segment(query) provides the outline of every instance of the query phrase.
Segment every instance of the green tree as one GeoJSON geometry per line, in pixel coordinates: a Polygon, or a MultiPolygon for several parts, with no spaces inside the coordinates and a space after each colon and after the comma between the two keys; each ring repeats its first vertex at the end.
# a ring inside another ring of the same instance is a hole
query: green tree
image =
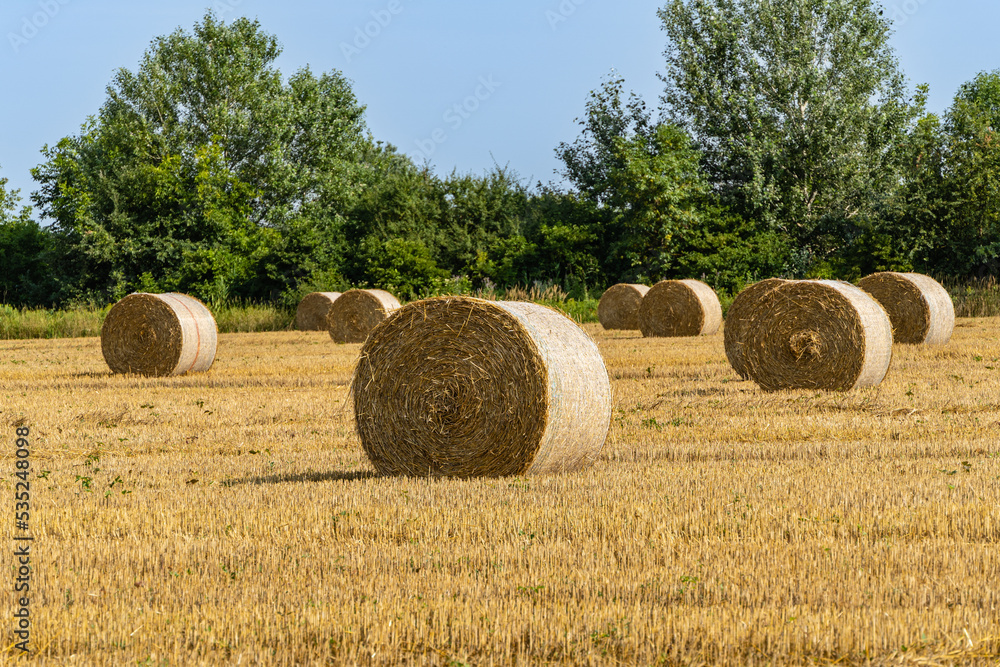
{"type": "Polygon", "coordinates": [[[996,275],[1000,270],[1000,71],[980,73],[975,79],[962,85],[946,115],[944,125],[944,177],[942,197],[946,202],[946,209],[940,217],[945,231],[926,258],[940,272],[967,275],[996,275]]]}
{"type": "MultiPolygon", "coordinates": [[[[600,274],[602,286],[614,282],[652,282],[666,278],[704,278],[720,289],[734,290],[754,278],[776,275],[787,261],[788,250],[779,235],[723,208],[701,168],[701,154],[687,134],[675,124],[653,122],[640,98],[632,94],[623,102],[623,80],[611,78],[589,96],[581,136],[572,144],[561,144],[556,153],[565,166],[563,174],[574,185],[581,199],[592,206],[583,219],[576,220],[570,236],[578,249],[592,249],[599,261],[599,272],[581,268],[582,275],[600,274]]],[[[544,257],[537,257],[534,264],[545,265],[544,257]]],[[[535,252],[543,256],[541,245],[535,243],[535,252]]],[[[586,264],[577,257],[575,264],[584,268],[586,264]]]]}
{"type": "Polygon", "coordinates": [[[30,220],[30,207],[21,205],[20,191],[16,189],[8,189],[9,178],[0,178],[0,224],[6,224],[17,221],[30,220]]]}
{"type": "Polygon", "coordinates": [[[359,197],[344,228],[348,246],[363,249],[346,260],[346,275],[351,281],[376,285],[392,276],[391,285],[405,285],[416,294],[434,290],[444,276],[466,276],[481,282],[483,278],[495,278],[487,258],[491,250],[503,246],[506,241],[521,236],[528,195],[512,171],[499,166],[481,176],[455,173],[444,179],[438,178],[426,167],[416,167],[404,156],[393,154],[380,163],[373,183],[359,197]],[[409,255],[413,262],[391,260],[409,255]],[[386,262],[394,267],[390,273],[385,272],[386,262]]]}
{"type": "MultiPolygon", "coordinates": [[[[1000,268],[1000,137],[996,129],[1000,124],[1000,71],[982,73],[960,87],[951,106],[942,119],[931,113],[923,115],[905,141],[904,180],[882,220],[872,230],[864,244],[870,250],[873,270],[913,270],[966,277],[996,274],[1000,268]]],[[[923,109],[928,88],[921,86],[918,95],[918,106],[923,109]]]]}
{"type": "Polygon", "coordinates": [[[432,256],[429,248],[419,241],[400,238],[390,238],[380,242],[376,237],[365,238],[357,254],[365,266],[366,282],[389,291],[399,298],[406,300],[412,300],[434,295],[441,290],[450,276],[449,272],[440,268],[432,256]]]}
{"type": "Polygon", "coordinates": [[[652,141],[618,139],[615,156],[617,165],[610,173],[613,241],[609,247],[610,260],[618,259],[615,267],[618,280],[650,282],[668,278],[701,278],[717,289],[734,293],[750,281],[779,274],[788,256],[787,246],[779,234],[759,227],[719,205],[699,165],[699,154],[686,134],[675,125],[662,124],[657,127],[652,141]]]}
{"type": "Polygon", "coordinates": [[[651,141],[655,130],[655,124],[650,117],[644,101],[634,93],[630,92],[627,102],[622,99],[624,91],[624,78],[611,76],[598,89],[591,91],[586,106],[586,116],[575,121],[582,127],[580,136],[571,144],[561,142],[556,150],[556,157],[565,165],[562,173],[583,196],[599,204],[605,203],[612,195],[611,171],[623,167],[618,142],[625,137],[635,141],[651,141]]]}
{"type": "Polygon", "coordinates": [[[481,281],[488,279],[493,284],[506,287],[516,285],[530,286],[536,283],[556,283],[562,286],[575,298],[581,298],[589,288],[601,285],[605,282],[600,259],[604,253],[600,245],[599,230],[594,223],[600,214],[595,203],[572,192],[564,192],[554,187],[541,185],[528,198],[525,204],[523,222],[518,233],[495,237],[485,250],[479,252],[473,276],[481,281]]]}
{"type": "Polygon", "coordinates": [[[407,158],[387,147],[380,158],[373,161],[373,177],[358,194],[343,226],[343,237],[346,247],[352,249],[345,257],[343,272],[348,281],[355,284],[366,284],[392,290],[404,289],[411,297],[420,293],[445,273],[437,264],[444,241],[440,228],[444,196],[440,181],[427,167],[417,167],[407,158]],[[416,260],[409,265],[405,260],[406,255],[416,260]]]}
{"type": "Polygon", "coordinates": [[[705,217],[718,213],[709,206],[709,186],[699,168],[699,155],[684,132],[674,126],[664,124],[657,127],[651,141],[637,135],[631,138],[620,137],[616,140],[612,154],[614,161],[607,178],[609,185],[607,203],[614,216],[609,224],[608,249],[612,271],[619,280],[651,282],[673,275],[676,265],[678,245],[681,239],[703,224],[705,217]]]}
{"type": "Polygon", "coordinates": [[[0,178],[0,303],[22,306],[46,305],[52,288],[51,277],[51,268],[46,255],[50,246],[48,234],[32,219],[30,207],[21,205],[19,190],[7,188],[8,178],[0,178]]]}
{"type": "Polygon", "coordinates": [[[264,32],[258,23],[241,17],[229,25],[209,14],[189,33],[182,30],[155,39],[135,72],[123,68],[115,74],[100,112],[83,126],[80,133],[43,150],[46,161],[32,172],[40,187],[34,198],[44,217],[52,220],[58,247],[69,269],[61,297],[115,298],[138,287],[185,290],[206,298],[246,297],[272,298],[318,271],[334,270],[341,260],[336,236],[344,217],[370,170],[365,160],[375,153],[363,121],[363,110],[339,72],[316,76],[306,67],[285,81],[273,64],[281,50],[275,37],[264,32]]]}
{"type": "Polygon", "coordinates": [[[521,236],[528,197],[526,189],[518,180],[517,174],[508,168],[497,166],[482,176],[453,173],[441,182],[443,201],[441,209],[440,232],[442,236],[439,254],[441,264],[456,273],[467,274],[471,273],[480,255],[500,240],[521,236]]]}
{"type": "MultiPolygon", "coordinates": [[[[581,275],[598,273],[602,278],[594,287],[626,279],[635,280],[647,258],[641,248],[629,248],[628,221],[642,215],[656,213],[630,203],[622,187],[631,187],[629,157],[637,152],[648,156],[655,151],[655,126],[643,101],[632,92],[624,99],[624,79],[612,75],[590,94],[585,106],[585,116],[576,120],[582,129],[576,140],[570,144],[563,142],[556,149],[556,156],[563,164],[562,174],[575,190],[576,203],[573,197],[561,200],[555,192],[549,193],[550,202],[559,202],[564,211],[568,205],[579,211],[585,211],[584,217],[578,216],[570,222],[554,218],[536,229],[552,239],[554,230],[563,238],[575,240],[576,264],[581,275]],[[587,248],[594,248],[599,268],[589,267],[578,253],[587,248]]],[[[549,243],[534,246],[539,255],[535,263],[542,265],[549,263],[546,258],[554,249],[549,243]]],[[[661,239],[648,241],[659,248],[661,239]]]]}
{"type": "Polygon", "coordinates": [[[672,0],[658,12],[667,37],[664,103],[671,118],[695,137],[710,181],[734,210],[749,219],[760,220],[789,237],[799,255],[791,269],[800,274],[845,250],[882,206],[898,184],[902,144],[916,113],[908,101],[905,82],[889,43],[890,25],[875,0],[672,0]]]}
{"type": "MultiPolygon", "coordinates": [[[[878,271],[909,271],[930,266],[932,251],[948,238],[945,223],[948,196],[945,180],[945,134],[940,118],[934,114],[924,112],[929,88],[922,84],[918,89],[914,105],[921,115],[902,143],[902,172],[899,186],[888,200],[882,213],[871,220],[852,250],[843,256],[840,273],[844,278],[853,279],[878,271]]],[[[929,269],[933,273],[939,273],[939,269],[929,269]]]]}

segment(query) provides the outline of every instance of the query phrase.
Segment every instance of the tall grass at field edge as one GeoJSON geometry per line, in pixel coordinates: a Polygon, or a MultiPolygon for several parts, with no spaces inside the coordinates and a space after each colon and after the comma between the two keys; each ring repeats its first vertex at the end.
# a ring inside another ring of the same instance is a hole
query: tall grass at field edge
{"type": "MultiPolygon", "coordinates": [[[[101,307],[85,306],[60,310],[36,309],[16,309],[6,305],[0,305],[0,339],[10,340],[19,339],[49,339],[99,336],[105,318],[112,306],[101,307]]],[[[217,307],[209,306],[215,318],[220,333],[281,331],[291,328],[294,317],[294,311],[270,305],[244,304],[217,307]]]]}
{"type": "Polygon", "coordinates": [[[989,276],[984,278],[970,279],[938,278],[939,282],[943,285],[950,295],[955,306],[956,317],[992,317],[1000,315],[1000,284],[995,276],[989,276]]]}
{"type": "Polygon", "coordinates": [[[0,305],[0,339],[43,339],[98,336],[104,319],[109,309],[103,309],[91,307],[82,307],[63,310],[29,309],[19,310],[6,305],[0,305]]]}
{"type": "MultiPolygon", "coordinates": [[[[104,307],[84,306],[60,310],[38,309],[17,309],[7,305],[0,305],[0,340],[72,338],[99,336],[103,322],[111,306],[104,307]]],[[[239,304],[215,305],[207,304],[215,319],[220,333],[252,333],[291,330],[294,323],[295,309],[269,304],[239,304]]],[[[597,299],[576,300],[568,297],[564,294],[547,294],[531,300],[559,310],[579,323],[597,321],[597,299]]],[[[488,298],[511,298],[505,293],[501,295],[476,295],[488,298]]]]}
{"type": "MultiPolygon", "coordinates": [[[[104,318],[111,307],[82,306],[60,310],[36,309],[19,309],[0,304],[0,339],[44,339],[99,336],[104,318]]],[[[247,333],[289,330],[293,328],[295,313],[294,307],[270,304],[231,303],[222,305],[209,305],[221,333],[247,333]]],[[[597,322],[597,300],[588,294],[585,298],[574,299],[556,285],[542,289],[534,287],[529,289],[516,287],[505,290],[476,290],[470,294],[479,298],[527,301],[538,303],[557,309],[578,323],[597,322]]],[[[994,275],[979,279],[958,279],[943,277],[937,278],[952,297],[957,317],[992,317],[1000,315],[1000,283],[994,275]]],[[[724,312],[732,300],[728,295],[720,294],[724,312]]]]}

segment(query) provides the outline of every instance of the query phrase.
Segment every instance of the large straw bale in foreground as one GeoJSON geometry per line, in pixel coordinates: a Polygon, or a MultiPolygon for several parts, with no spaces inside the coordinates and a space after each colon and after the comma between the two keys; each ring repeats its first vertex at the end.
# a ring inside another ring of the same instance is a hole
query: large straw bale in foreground
{"type": "Polygon", "coordinates": [[[357,429],[364,449],[377,470],[383,474],[463,477],[516,475],[580,470],[594,462],[605,441],[611,420],[611,392],[607,370],[596,345],[574,322],[555,311],[534,303],[488,301],[466,297],[443,297],[410,303],[373,331],[364,346],[353,380],[354,405],[357,429]]]}
{"type": "Polygon", "coordinates": [[[650,288],[646,285],[621,283],[613,286],[604,292],[598,304],[598,315],[601,325],[608,330],[639,330],[638,313],[641,301],[650,288]]]}
{"type": "Polygon", "coordinates": [[[333,302],[327,317],[327,327],[331,337],[336,343],[363,343],[374,328],[387,319],[390,315],[401,307],[399,301],[390,293],[377,289],[356,289],[344,293],[333,302]]]}
{"type": "Polygon", "coordinates": [[[915,344],[947,344],[954,330],[955,319],[954,306],[949,294],[938,282],[926,275],[910,273],[880,272],[867,277],[858,282],[859,287],[873,296],[886,310],[892,324],[894,341],[898,343],[915,344]]]}
{"type": "Polygon", "coordinates": [[[338,292],[314,292],[304,296],[297,308],[295,322],[295,329],[302,331],[328,331],[328,313],[334,302],[342,294],[338,292]]]}
{"type": "Polygon", "coordinates": [[[136,373],[149,376],[169,376],[208,370],[214,361],[217,349],[217,329],[215,320],[205,305],[195,298],[179,293],[156,294],[136,293],[127,296],[118,302],[107,315],[101,330],[101,341],[103,356],[114,373],[136,373]]]}
{"type": "Polygon", "coordinates": [[[816,389],[842,391],[878,385],[886,375],[892,356],[892,330],[888,316],[879,303],[861,289],[847,283],[825,280],[794,281],[778,287],[759,298],[752,314],[752,325],[745,329],[743,354],[750,377],[765,390],[798,389],[816,389]]]}
{"type": "Polygon", "coordinates": [[[719,329],[722,322],[721,304],[715,291],[705,283],[695,280],[664,280],[653,286],[642,299],[639,311],[639,327],[645,337],[681,337],[715,334],[719,329]]]}
{"type": "Polygon", "coordinates": [[[789,282],[779,278],[770,278],[751,285],[742,290],[732,302],[726,314],[724,329],[724,342],[725,352],[732,368],[742,379],[750,379],[743,351],[745,343],[744,338],[746,330],[754,325],[752,314],[759,299],[774,289],[789,282]]]}

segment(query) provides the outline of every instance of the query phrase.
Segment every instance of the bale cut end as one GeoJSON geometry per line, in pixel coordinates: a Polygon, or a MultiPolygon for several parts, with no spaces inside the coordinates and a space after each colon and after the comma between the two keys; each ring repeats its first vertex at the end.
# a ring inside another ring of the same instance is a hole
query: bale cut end
{"type": "Polygon", "coordinates": [[[839,281],[818,280],[788,282],[759,297],[751,325],[745,328],[743,354],[750,377],[765,390],[808,389],[842,391],[878,385],[888,372],[892,352],[892,331],[888,316],[878,302],[857,287],[839,281]]]}
{"type": "Polygon", "coordinates": [[[120,300],[109,312],[102,326],[101,337],[102,353],[110,369],[116,373],[132,373],[161,377],[208,370],[214,361],[217,349],[217,328],[214,318],[203,303],[193,297],[176,293],[158,294],[134,293],[120,300]]]}
{"type": "Polygon", "coordinates": [[[377,289],[356,289],[344,293],[333,302],[327,315],[327,329],[335,343],[363,343],[374,328],[387,319],[390,315],[401,307],[400,302],[388,292],[377,289]]]}
{"type": "Polygon", "coordinates": [[[881,272],[869,276],[859,281],[858,286],[877,300],[887,312],[892,324],[895,342],[909,344],[947,344],[953,332],[955,320],[954,306],[950,296],[941,284],[928,276],[914,273],[881,272]]]}
{"type": "Polygon", "coordinates": [[[297,308],[295,322],[295,329],[302,331],[325,331],[329,328],[327,319],[331,306],[342,293],[336,292],[314,292],[304,296],[297,308]]]}
{"type": "Polygon", "coordinates": [[[638,312],[642,300],[650,288],[646,285],[621,283],[613,286],[604,292],[598,304],[598,315],[601,325],[608,330],[639,330],[638,312]]]}
{"type": "Polygon", "coordinates": [[[611,412],[610,382],[597,346],[575,323],[556,311],[533,303],[494,302],[466,297],[443,297],[410,303],[372,332],[362,350],[352,383],[357,430],[366,453],[380,474],[462,477],[502,476],[578,470],[594,462],[607,436],[611,412]]]}
{"type": "Polygon", "coordinates": [[[710,335],[718,331],[722,322],[721,304],[715,291],[708,285],[696,280],[665,280],[654,285],[643,298],[639,310],[639,327],[645,337],[676,337],[710,335]]]}
{"type": "Polygon", "coordinates": [[[725,317],[724,332],[724,342],[725,352],[731,366],[740,378],[751,379],[745,360],[744,349],[745,344],[744,337],[747,328],[754,326],[754,309],[762,297],[788,281],[780,278],[771,278],[753,284],[742,290],[732,302],[725,317]]]}

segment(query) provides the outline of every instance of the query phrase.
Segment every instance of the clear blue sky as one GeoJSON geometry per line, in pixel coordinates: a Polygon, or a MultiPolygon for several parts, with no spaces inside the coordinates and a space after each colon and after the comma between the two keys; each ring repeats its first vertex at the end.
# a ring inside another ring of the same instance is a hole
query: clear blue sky
{"type": "MultiPolygon", "coordinates": [[[[315,72],[339,69],[354,82],[354,91],[367,108],[367,122],[376,139],[389,142],[419,160],[433,149],[430,160],[440,175],[455,169],[480,173],[497,163],[511,166],[528,182],[557,180],[554,147],[578,136],[574,120],[582,114],[587,95],[614,67],[650,105],[658,106],[665,40],[655,13],[665,0],[506,0],[502,2],[471,2],[467,0],[217,0],[175,0],[169,3],[134,0],[3,0],[0,4],[0,171],[25,198],[35,187],[28,170],[41,161],[39,149],[77,131],[83,121],[100,108],[114,69],[135,67],[153,37],[191,26],[212,6],[227,20],[242,15],[258,18],[264,29],[276,35],[285,48],[277,66],[287,75],[308,64],[315,72]],[[460,115],[453,105],[467,104],[460,115]],[[366,30],[374,37],[357,37],[366,30]]],[[[898,17],[893,43],[910,82],[931,84],[930,110],[944,111],[958,86],[980,71],[1000,68],[1000,42],[995,37],[1000,18],[1000,3],[995,1],[885,0],[886,12],[898,17]]]]}

